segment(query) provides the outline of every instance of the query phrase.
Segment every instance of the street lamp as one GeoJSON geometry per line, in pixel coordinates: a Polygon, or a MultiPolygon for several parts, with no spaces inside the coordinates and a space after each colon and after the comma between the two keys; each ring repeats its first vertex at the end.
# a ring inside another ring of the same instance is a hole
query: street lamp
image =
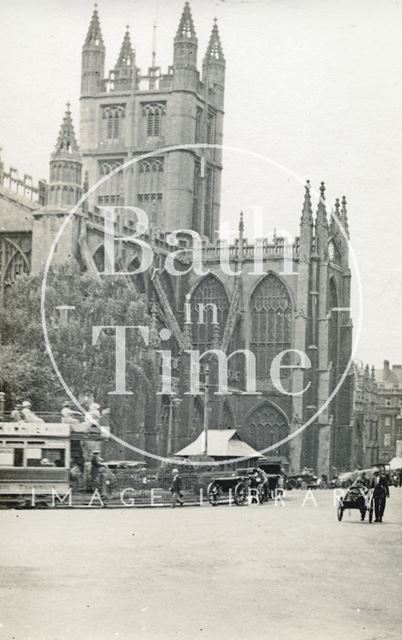
{"type": "Polygon", "coordinates": [[[173,395],[169,395],[169,405],[168,428],[168,434],[167,453],[168,457],[171,457],[173,452],[173,417],[174,407],[181,405],[181,399],[177,398],[176,399],[173,395]]]}
{"type": "Polygon", "coordinates": [[[204,395],[204,420],[203,424],[204,436],[204,448],[203,453],[206,457],[208,454],[208,437],[209,415],[209,405],[208,407],[209,399],[209,375],[210,371],[208,365],[206,365],[205,370],[204,395]]]}

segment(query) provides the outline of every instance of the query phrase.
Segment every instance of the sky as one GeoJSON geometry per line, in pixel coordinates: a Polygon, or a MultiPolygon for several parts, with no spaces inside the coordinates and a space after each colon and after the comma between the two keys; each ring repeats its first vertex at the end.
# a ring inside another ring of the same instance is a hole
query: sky
{"type": "MultiPolygon", "coordinates": [[[[246,236],[253,237],[252,207],[263,207],[264,234],[276,228],[297,236],[304,190],[302,185],[308,177],[316,190],[324,179],[329,211],[336,197],[347,196],[352,246],[361,278],[353,268],[352,311],[356,327],[359,323],[358,281],[362,286],[363,308],[357,358],[380,367],[384,358],[402,364],[401,310],[402,288],[401,244],[402,228],[402,0],[192,0],[191,5],[198,38],[198,60],[200,69],[213,21],[217,16],[226,62],[226,78],[224,144],[243,151],[225,151],[222,193],[222,224],[237,224],[240,208],[245,211],[246,236]]],[[[37,178],[48,177],[49,156],[55,144],[66,102],[71,100],[74,122],[78,131],[81,50],[94,6],[90,0],[0,0],[0,79],[2,90],[0,105],[0,141],[3,162],[37,178]]],[[[174,37],[184,3],[180,0],[99,0],[98,7],[106,50],[106,69],[114,67],[127,23],[136,49],[137,63],[144,71],[151,63],[153,22],[157,23],[157,63],[166,69],[172,61],[174,37]]]]}

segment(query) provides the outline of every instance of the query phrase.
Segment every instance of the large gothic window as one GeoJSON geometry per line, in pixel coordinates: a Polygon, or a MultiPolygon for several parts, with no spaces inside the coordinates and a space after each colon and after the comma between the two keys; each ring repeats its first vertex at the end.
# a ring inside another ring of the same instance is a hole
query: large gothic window
{"type": "Polygon", "coordinates": [[[0,236],[0,299],[4,301],[4,296],[19,276],[23,274],[29,274],[30,270],[30,263],[27,255],[30,251],[31,240],[25,235],[24,235],[19,238],[11,239],[0,236]]]}
{"type": "MultiPolygon", "coordinates": [[[[268,274],[254,290],[251,300],[251,314],[252,318],[251,337],[251,349],[256,357],[257,380],[264,380],[269,378],[271,365],[274,357],[283,351],[291,348],[292,305],[287,289],[280,279],[272,274],[268,274]]],[[[281,375],[286,376],[289,370],[281,369],[281,375]]],[[[286,364],[286,357],[281,363],[286,364]]]]}
{"type": "Polygon", "coordinates": [[[265,402],[254,409],[247,419],[245,428],[240,430],[240,434],[243,439],[257,450],[262,451],[269,447],[274,447],[267,455],[287,455],[287,443],[277,448],[274,446],[289,434],[289,426],[288,421],[284,414],[277,408],[268,402],[265,402]]]}
{"type": "Polygon", "coordinates": [[[98,194],[98,206],[107,206],[109,205],[116,206],[124,204],[124,178],[123,171],[118,171],[112,175],[111,174],[122,164],[122,160],[113,160],[111,159],[100,162],[99,169],[100,178],[110,175],[110,178],[100,185],[97,192],[98,194]]]}
{"type": "Polygon", "coordinates": [[[210,274],[205,277],[199,284],[195,290],[191,299],[192,321],[192,332],[193,344],[202,352],[212,347],[214,342],[214,337],[217,335],[222,338],[229,308],[229,299],[223,284],[214,276],[210,274]]]}
{"type": "Polygon", "coordinates": [[[155,207],[158,213],[160,207],[158,206],[162,199],[163,192],[164,166],[163,158],[151,158],[143,161],[139,163],[138,195],[138,200],[141,207],[146,203],[150,203],[155,207]]]}

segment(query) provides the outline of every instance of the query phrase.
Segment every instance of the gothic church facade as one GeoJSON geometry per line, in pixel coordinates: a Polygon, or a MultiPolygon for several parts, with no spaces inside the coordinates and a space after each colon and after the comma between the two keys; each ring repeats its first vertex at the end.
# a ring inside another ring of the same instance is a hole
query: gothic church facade
{"type": "MultiPolygon", "coordinates": [[[[68,106],[56,145],[50,160],[50,181],[28,205],[21,193],[14,200],[16,214],[6,214],[0,233],[2,292],[22,272],[40,272],[55,237],[68,212],[94,184],[101,182],[72,216],[59,241],[54,261],[63,262],[73,257],[83,269],[97,274],[105,269],[104,207],[118,207],[115,225],[118,234],[128,237],[134,232],[137,218],[132,206],[145,210],[151,223],[143,238],[154,250],[153,268],[130,278],[134,294],[147,296],[154,330],[149,352],[160,388],[161,367],[159,348],[168,346],[172,352],[172,374],[179,403],[174,403],[169,395],[156,395],[126,439],[150,451],[164,455],[177,451],[194,439],[202,429],[204,413],[203,366],[200,395],[188,395],[189,364],[188,349],[221,349],[227,354],[247,348],[256,360],[256,393],[246,394],[244,358],[240,353],[230,358],[228,368],[229,395],[217,394],[217,358],[208,357],[211,373],[209,420],[210,428],[235,428],[249,444],[285,461],[293,471],[308,466],[332,476],[332,469],[348,467],[351,454],[353,370],[347,371],[351,351],[350,280],[346,199],[336,200],[332,215],[327,215],[324,183],[315,213],[312,205],[310,183],[306,183],[298,236],[291,242],[277,236],[248,243],[240,216],[238,237],[232,246],[225,248],[216,238],[219,227],[225,80],[225,61],[218,28],[215,21],[199,74],[197,62],[198,44],[190,7],[186,2],[174,40],[173,63],[164,74],[154,61],[144,76],[138,68],[128,29],[115,67],[105,78],[105,49],[97,8],[93,14],[82,52],[80,147],[76,138],[68,106]],[[172,277],[165,268],[167,256],[173,250],[166,234],[177,229],[193,229],[203,237],[202,261],[208,273],[200,276],[189,268],[189,239],[181,238],[182,257],[176,261],[180,276],[172,277]],[[295,367],[281,370],[282,393],[272,381],[271,366],[276,355],[288,349],[306,354],[311,366],[301,366],[294,351],[283,361],[295,367]],[[159,329],[167,327],[172,335],[167,345],[161,345],[159,329]],[[330,403],[314,418],[344,376],[344,381],[330,403]],[[277,446],[311,419],[310,427],[277,446]],[[229,275],[221,257],[236,276],[229,275]]],[[[115,252],[118,268],[134,273],[142,259],[137,243],[121,242],[115,252]]],[[[2,186],[2,204],[8,194],[2,186]]]]}

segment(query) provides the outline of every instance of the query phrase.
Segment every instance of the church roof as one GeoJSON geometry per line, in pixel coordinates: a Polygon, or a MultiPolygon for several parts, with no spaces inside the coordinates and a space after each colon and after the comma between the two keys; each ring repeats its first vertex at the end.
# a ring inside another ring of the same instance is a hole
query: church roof
{"type": "MultiPolygon", "coordinates": [[[[210,429],[208,432],[208,440],[207,455],[214,458],[220,458],[224,457],[231,458],[241,457],[248,458],[258,458],[262,455],[241,439],[236,430],[228,429],[210,429]]],[[[203,454],[204,450],[204,432],[200,432],[202,433],[191,443],[174,455],[185,457],[186,456],[199,456],[203,454]]]]}

